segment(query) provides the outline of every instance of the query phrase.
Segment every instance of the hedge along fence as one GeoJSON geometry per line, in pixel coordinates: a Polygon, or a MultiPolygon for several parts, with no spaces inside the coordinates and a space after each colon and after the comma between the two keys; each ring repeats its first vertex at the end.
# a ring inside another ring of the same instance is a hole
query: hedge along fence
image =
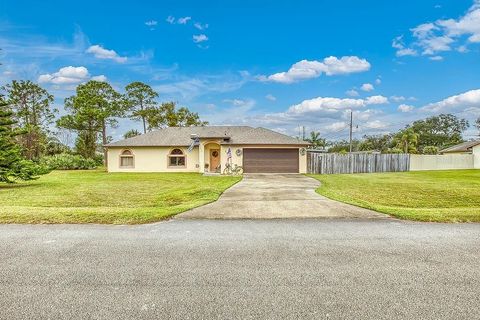
{"type": "Polygon", "coordinates": [[[316,153],[308,152],[307,169],[308,173],[319,174],[334,174],[357,173],[391,172],[410,171],[410,154],[379,154],[355,153],[349,154],[323,153],[316,153]]]}

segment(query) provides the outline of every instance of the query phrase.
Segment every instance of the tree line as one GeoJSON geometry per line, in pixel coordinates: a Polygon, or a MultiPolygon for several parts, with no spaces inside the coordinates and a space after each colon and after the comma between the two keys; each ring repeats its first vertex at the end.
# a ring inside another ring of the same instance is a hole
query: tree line
{"type": "MultiPolygon", "coordinates": [[[[415,121],[404,128],[394,133],[375,135],[365,135],[360,139],[353,139],[352,144],[352,150],[358,152],[406,153],[432,154],[436,154],[443,149],[464,142],[463,133],[469,126],[469,122],[454,115],[450,114],[441,114],[437,116],[432,116],[425,119],[415,121]]],[[[306,140],[312,144],[314,148],[324,149],[330,152],[335,152],[344,153],[349,151],[350,142],[346,140],[330,141],[321,137],[320,132],[312,131],[306,140]]],[[[480,116],[475,122],[475,126],[478,130],[480,137],[480,116]]]]}
{"type": "MultiPolygon", "coordinates": [[[[106,162],[106,152],[103,146],[112,140],[108,130],[117,127],[119,118],[128,118],[142,123],[143,133],[166,126],[183,126],[204,125],[208,123],[201,120],[198,113],[192,112],[186,107],[178,107],[175,102],[158,102],[158,93],[145,83],[139,82],[132,82],[125,87],[123,93],[118,92],[108,82],[89,81],[76,87],[75,94],[65,99],[64,104],[65,114],[58,117],[60,111],[53,107],[54,97],[47,90],[36,83],[26,80],[14,81],[0,88],[4,103],[3,109],[10,112],[14,124],[10,124],[18,131],[15,140],[20,145],[22,154],[26,160],[38,160],[44,156],[64,152],[72,151],[86,158],[94,158],[98,156],[99,151],[103,151],[106,162]],[[70,150],[69,146],[59,138],[56,133],[60,130],[67,130],[76,134],[74,149],[70,150]]],[[[128,137],[141,133],[135,130],[129,130],[128,137]]]]}
{"type": "MultiPolygon", "coordinates": [[[[207,125],[207,121],[202,121],[197,113],[191,111],[186,107],[178,107],[175,102],[159,102],[157,92],[147,84],[140,82],[132,82],[125,87],[123,92],[118,92],[109,83],[92,80],[77,86],[74,94],[64,100],[64,111],[62,115],[54,105],[54,96],[38,84],[28,80],[15,80],[10,83],[0,87],[0,182],[12,183],[18,180],[32,180],[56,167],[51,164],[56,163],[57,167],[90,168],[99,162],[107,163],[107,152],[103,146],[113,140],[108,131],[117,127],[119,118],[128,118],[142,123],[143,133],[167,126],[200,126],[207,125]],[[74,148],[70,148],[70,141],[65,141],[63,132],[75,134],[74,148]]],[[[130,137],[141,134],[138,130],[129,130],[124,137],[130,137]]]]}

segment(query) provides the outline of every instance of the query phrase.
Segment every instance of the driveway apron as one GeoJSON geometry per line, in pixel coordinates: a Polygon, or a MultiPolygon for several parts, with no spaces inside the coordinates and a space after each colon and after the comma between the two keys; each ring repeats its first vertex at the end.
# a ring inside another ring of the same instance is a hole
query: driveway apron
{"type": "Polygon", "coordinates": [[[176,216],[177,219],[264,219],[287,218],[379,218],[387,219],[388,215],[331,200],[317,194],[315,190],[320,184],[318,180],[303,175],[291,174],[246,174],[242,181],[225,191],[217,201],[201,207],[196,208],[176,216]]]}

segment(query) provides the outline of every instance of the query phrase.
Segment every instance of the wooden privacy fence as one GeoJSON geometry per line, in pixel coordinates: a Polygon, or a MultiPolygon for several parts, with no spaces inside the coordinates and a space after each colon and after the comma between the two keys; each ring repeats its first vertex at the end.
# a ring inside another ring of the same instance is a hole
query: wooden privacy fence
{"type": "Polygon", "coordinates": [[[363,173],[386,172],[392,172],[409,171],[410,163],[410,154],[353,154],[317,153],[308,152],[308,165],[307,167],[308,173],[323,174],[363,173]]]}

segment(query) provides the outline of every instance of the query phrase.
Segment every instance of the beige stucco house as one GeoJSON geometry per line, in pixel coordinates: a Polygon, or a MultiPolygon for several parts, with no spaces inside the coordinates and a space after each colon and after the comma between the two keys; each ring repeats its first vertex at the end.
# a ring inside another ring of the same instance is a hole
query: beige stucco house
{"type": "Polygon", "coordinates": [[[127,139],[110,143],[106,145],[108,152],[108,172],[200,172],[223,173],[228,163],[233,167],[242,165],[244,173],[306,173],[307,168],[307,157],[306,148],[308,143],[286,135],[264,128],[255,128],[247,126],[207,126],[203,127],[168,127],[127,139]]]}

